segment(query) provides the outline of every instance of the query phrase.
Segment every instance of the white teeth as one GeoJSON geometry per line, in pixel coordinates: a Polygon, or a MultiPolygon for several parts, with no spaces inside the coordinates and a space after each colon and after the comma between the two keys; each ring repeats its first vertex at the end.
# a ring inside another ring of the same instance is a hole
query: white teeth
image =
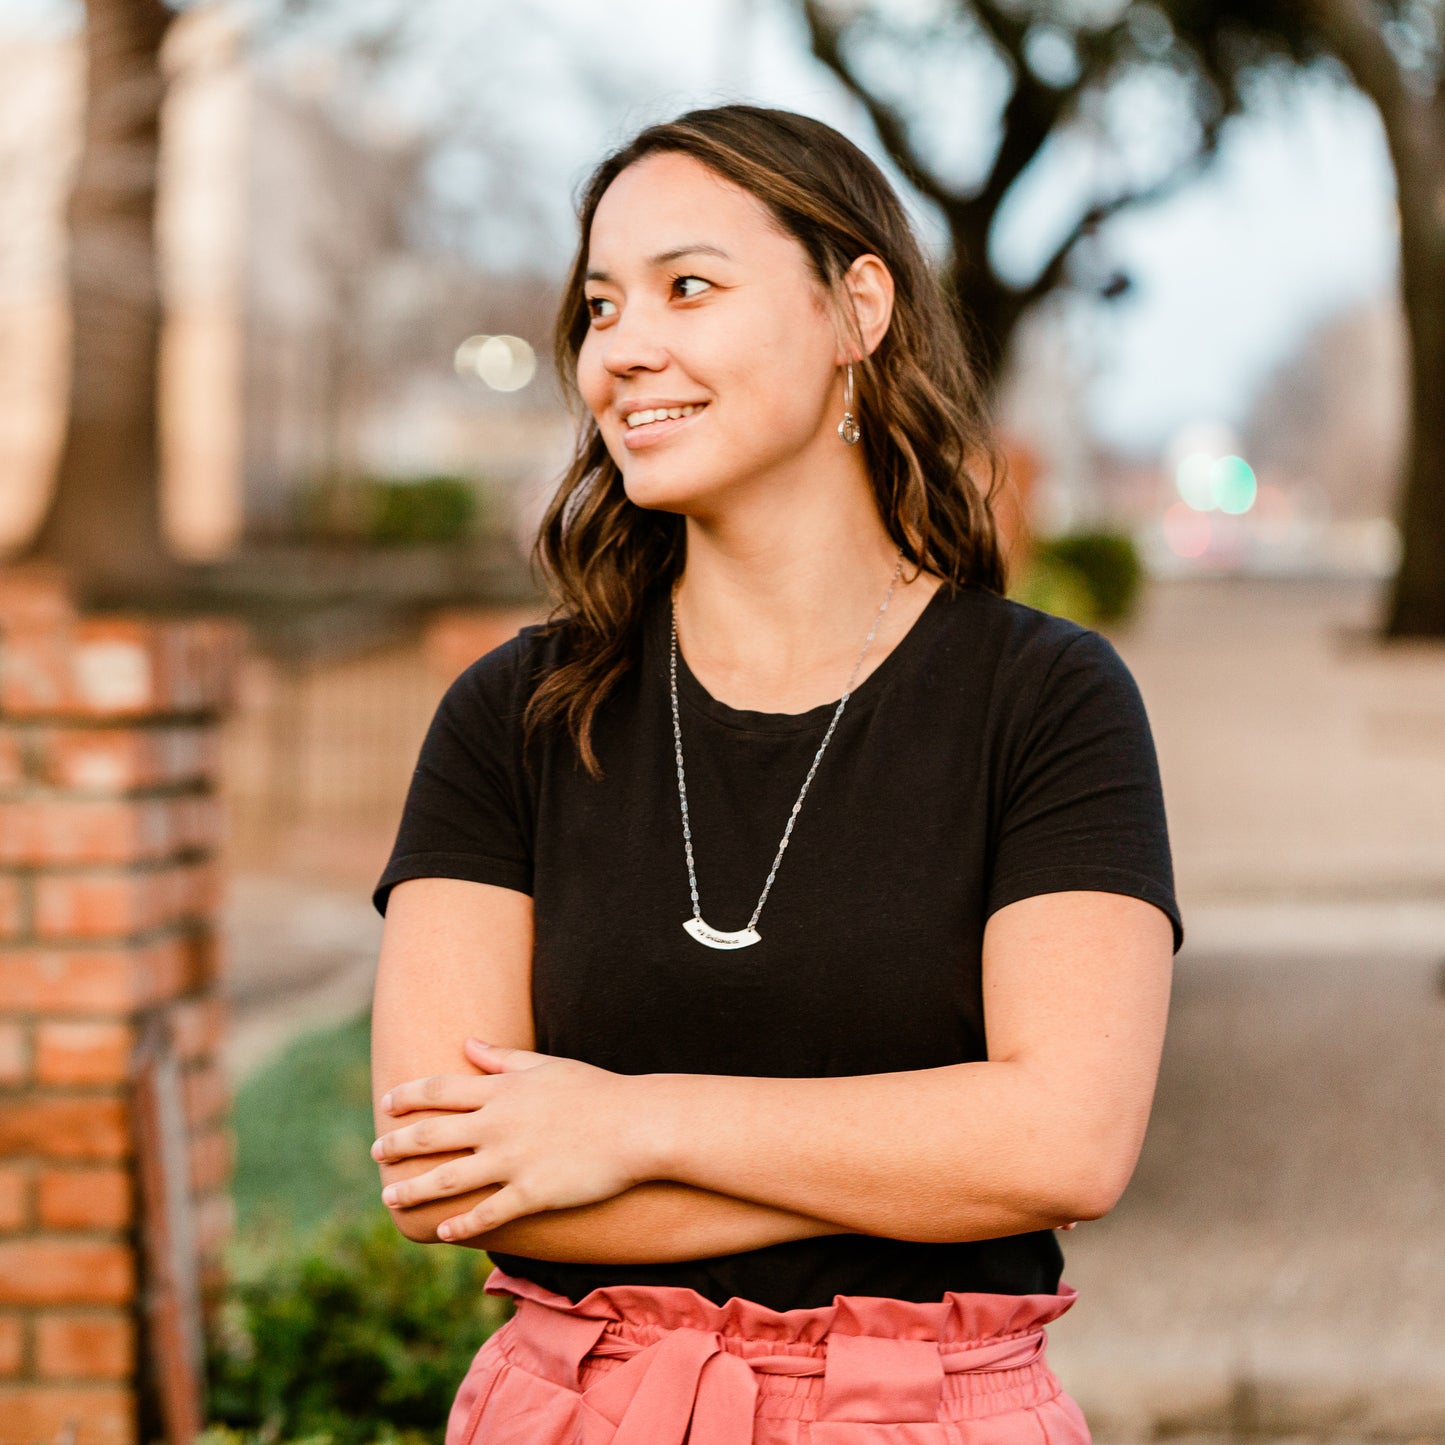
{"type": "Polygon", "coordinates": [[[685,416],[689,416],[702,409],[705,403],[676,407],[637,411],[626,415],[625,420],[630,429],[663,419],[674,419],[685,416]]]}

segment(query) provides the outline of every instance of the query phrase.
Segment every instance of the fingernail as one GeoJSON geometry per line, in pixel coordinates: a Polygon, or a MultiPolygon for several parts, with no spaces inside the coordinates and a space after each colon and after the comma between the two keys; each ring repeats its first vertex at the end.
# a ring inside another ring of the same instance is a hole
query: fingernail
{"type": "Polygon", "coordinates": [[[388,1205],[396,1203],[398,1189],[396,1185],[391,1185],[382,1191],[382,1200],[388,1205]]]}
{"type": "Polygon", "coordinates": [[[389,1112],[392,1104],[392,1094],[388,1092],[382,1096],[381,1104],[381,1108],[385,1111],[389,1112]]]}
{"type": "Polygon", "coordinates": [[[382,1153],[382,1139],[377,1139],[371,1147],[370,1152],[372,1158],[380,1160],[382,1153]]]}

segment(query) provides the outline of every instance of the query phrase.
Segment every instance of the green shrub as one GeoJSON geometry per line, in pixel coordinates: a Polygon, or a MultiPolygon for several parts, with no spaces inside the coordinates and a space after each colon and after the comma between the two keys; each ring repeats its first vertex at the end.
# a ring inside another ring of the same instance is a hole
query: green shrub
{"type": "Polygon", "coordinates": [[[308,540],[362,542],[385,545],[455,543],[474,536],[483,523],[483,483],[452,474],[413,477],[321,478],[298,491],[292,502],[293,525],[298,535],[308,540]]]}
{"type": "Polygon", "coordinates": [[[362,485],[364,533],[367,540],[379,543],[451,542],[470,536],[479,513],[476,484],[455,476],[432,476],[414,479],[392,480],[370,479],[362,485]]]}
{"type": "Polygon", "coordinates": [[[458,1246],[422,1245],[405,1239],[379,1202],[365,1217],[346,1217],[324,1227],[308,1242],[253,1261],[248,1269],[236,1270],[213,1337],[207,1340],[208,1418],[211,1425],[261,1433],[270,1442],[324,1436],[334,1445],[438,1445],[456,1392],[477,1349],[510,1314],[511,1301],[483,1294],[482,1285],[492,1264],[483,1252],[458,1246]]]}
{"type": "Polygon", "coordinates": [[[240,1084],[234,1101],[236,1234],[226,1253],[230,1282],[213,1337],[207,1341],[210,1431],[197,1445],[439,1445],[454,1394],[479,1346],[510,1313],[510,1301],[481,1293],[491,1263],[483,1252],[452,1245],[421,1245],[404,1239],[379,1200],[380,1174],[368,1151],[375,1135],[369,1064],[370,1009],[330,1027],[302,1035],[240,1084]]]}
{"type": "MultiPolygon", "coordinates": [[[[191,1445],[331,1445],[331,1435],[324,1434],[281,1442],[272,1432],[264,1430],[242,1430],[220,1424],[211,1424],[195,1437],[191,1445]]],[[[400,1437],[394,1432],[390,1432],[384,1437],[378,1435],[376,1445],[399,1445],[400,1437]]],[[[150,1441],[150,1445],[164,1445],[161,1440],[150,1441]]]]}
{"type": "Polygon", "coordinates": [[[1079,569],[1036,550],[1011,581],[1007,595],[1018,601],[1046,612],[1066,618],[1090,627],[1098,620],[1094,597],[1087,578],[1079,569]]]}
{"type": "MultiPolygon", "coordinates": [[[[334,1445],[334,1436],[329,1432],[320,1432],[313,1435],[284,1439],[267,1429],[241,1429],[219,1424],[210,1424],[194,1438],[190,1445],[334,1445]]],[[[399,1431],[395,1427],[387,1425],[380,1428],[368,1445],[417,1445],[416,1433],[399,1431]]],[[[161,1439],[154,1439],[149,1445],[166,1445],[161,1439]]],[[[434,1441],[429,1437],[426,1445],[434,1445],[434,1441]]]]}
{"type": "Polygon", "coordinates": [[[1083,581],[1089,591],[1096,620],[1103,623],[1119,622],[1132,613],[1143,581],[1143,566],[1133,537],[1125,532],[1081,531],[1045,539],[1036,547],[1035,556],[1045,562],[1072,569],[1083,581]]]}

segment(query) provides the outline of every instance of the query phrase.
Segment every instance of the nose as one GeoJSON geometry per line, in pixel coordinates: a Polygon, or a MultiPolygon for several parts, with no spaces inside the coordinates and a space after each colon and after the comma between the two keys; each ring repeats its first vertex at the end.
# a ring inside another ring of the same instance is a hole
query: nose
{"type": "Polygon", "coordinates": [[[635,305],[624,310],[607,330],[602,351],[602,363],[609,373],[620,378],[636,370],[660,370],[667,364],[667,352],[657,337],[657,327],[648,320],[643,307],[635,305]]]}

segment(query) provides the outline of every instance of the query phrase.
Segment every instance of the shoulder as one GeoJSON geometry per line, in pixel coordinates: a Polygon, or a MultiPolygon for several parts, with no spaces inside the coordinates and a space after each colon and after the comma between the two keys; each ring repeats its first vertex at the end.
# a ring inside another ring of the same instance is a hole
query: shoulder
{"type": "Polygon", "coordinates": [[[1136,680],[1112,641],[1096,629],[980,588],[956,588],[943,602],[944,669],[960,687],[982,694],[989,723],[1001,738],[1031,736],[1037,731],[1077,731],[1102,721],[1111,726],[1147,727],[1144,702],[1136,680]]]}
{"type": "Polygon", "coordinates": [[[562,630],[541,622],[523,627],[513,636],[475,659],[456,676],[448,687],[444,701],[452,710],[475,708],[489,713],[506,715],[521,711],[538,678],[559,661],[566,647],[562,630]]]}
{"type": "Polygon", "coordinates": [[[976,660],[987,662],[997,680],[1025,686],[1031,679],[1041,685],[1058,668],[1097,667],[1116,669],[1125,667],[1112,642],[1104,634],[1077,622],[983,588],[968,586],[949,589],[941,602],[944,615],[944,630],[957,645],[969,648],[976,660]]]}

